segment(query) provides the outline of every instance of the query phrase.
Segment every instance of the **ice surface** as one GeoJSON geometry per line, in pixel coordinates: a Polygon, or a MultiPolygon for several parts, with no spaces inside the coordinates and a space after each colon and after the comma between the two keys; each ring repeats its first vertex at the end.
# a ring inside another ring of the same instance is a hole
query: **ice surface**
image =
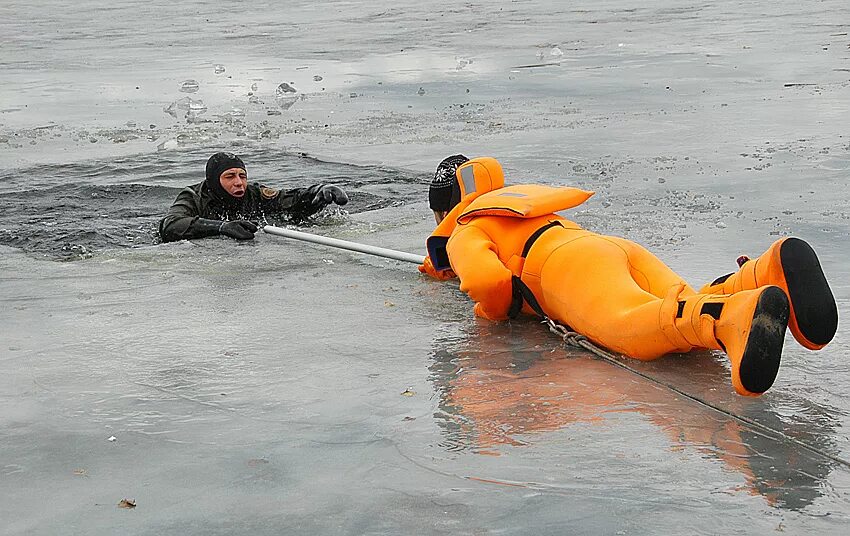
{"type": "Polygon", "coordinates": [[[249,244],[217,239],[158,245],[155,224],[182,186],[202,181],[204,159],[215,150],[232,149],[246,158],[250,178],[278,188],[335,182],[353,193],[346,211],[321,215],[308,231],[419,253],[432,224],[423,196],[435,164],[447,154],[496,155],[512,181],[575,185],[598,193],[568,217],[595,231],[625,236],[644,244],[695,285],[733,270],[739,254],[757,255],[779,236],[797,235],[814,244],[835,292],[842,320],[850,311],[850,219],[846,2],[702,3],[559,2],[536,0],[508,3],[347,2],[333,8],[298,0],[247,11],[243,2],[148,2],[11,3],[0,6],[0,30],[4,34],[0,123],[0,534],[647,534],[788,533],[845,534],[850,515],[848,498],[850,445],[846,329],[822,352],[808,352],[788,338],[776,386],[763,398],[745,399],[732,394],[722,355],[699,354],[631,364],[647,375],[812,446],[819,454],[678,396],[658,385],[559,345],[532,319],[496,325],[473,319],[468,299],[453,285],[429,280],[405,265],[261,235],[249,244]],[[181,97],[180,83],[195,79],[207,113],[187,122],[196,95],[181,97]],[[255,82],[258,103],[245,103],[246,88],[255,82]],[[298,91],[270,92],[282,83],[298,91]]]}

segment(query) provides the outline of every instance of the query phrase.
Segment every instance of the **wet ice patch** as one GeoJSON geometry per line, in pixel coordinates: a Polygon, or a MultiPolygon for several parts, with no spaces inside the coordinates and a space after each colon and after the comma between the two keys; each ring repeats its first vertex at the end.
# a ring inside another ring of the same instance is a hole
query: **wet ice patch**
{"type": "Polygon", "coordinates": [[[473,63],[473,60],[469,58],[457,57],[455,58],[456,62],[456,70],[462,70],[469,65],[473,63]]]}

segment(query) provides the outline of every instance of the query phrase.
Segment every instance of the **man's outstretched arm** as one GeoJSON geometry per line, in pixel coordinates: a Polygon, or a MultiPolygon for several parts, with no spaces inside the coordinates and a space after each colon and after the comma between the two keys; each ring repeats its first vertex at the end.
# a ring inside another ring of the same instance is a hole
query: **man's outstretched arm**
{"type": "Polygon", "coordinates": [[[284,213],[294,220],[303,220],[318,212],[329,204],[333,203],[344,206],[348,201],[348,195],[339,187],[334,185],[318,184],[305,188],[299,188],[277,191],[267,188],[261,188],[265,211],[284,213]]]}

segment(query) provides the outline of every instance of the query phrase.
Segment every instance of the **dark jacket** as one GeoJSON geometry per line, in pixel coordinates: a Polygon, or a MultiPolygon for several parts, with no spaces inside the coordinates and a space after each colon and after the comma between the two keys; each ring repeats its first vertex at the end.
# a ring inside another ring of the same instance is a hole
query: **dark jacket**
{"type": "Polygon", "coordinates": [[[217,226],[206,220],[226,221],[239,220],[264,220],[266,215],[275,216],[285,216],[294,221],[303,220],[321,209],[323,205],[314,206],[311,201],[322,185],[315,185],[308,188],[299,188],[283,191],[265,187],[255,183],[248,185],[245,194],[241,199],[223,196],[211,190],[206,181],[182,189],[160,224],[159,231],[163,242],[200,238],[218,235],[217,226]]]}

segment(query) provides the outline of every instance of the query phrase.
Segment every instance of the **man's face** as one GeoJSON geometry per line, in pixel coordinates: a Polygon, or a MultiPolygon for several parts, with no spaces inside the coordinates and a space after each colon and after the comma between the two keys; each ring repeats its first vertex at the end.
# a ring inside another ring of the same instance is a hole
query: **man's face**
{"type": "Polygon", "coordinates": [[[222,187],[229,195],[238,198],[242,198],[245,194],[247,186],[247,172],[241,168],[230,168],[221,173],[219,180],[222,187]]]}

